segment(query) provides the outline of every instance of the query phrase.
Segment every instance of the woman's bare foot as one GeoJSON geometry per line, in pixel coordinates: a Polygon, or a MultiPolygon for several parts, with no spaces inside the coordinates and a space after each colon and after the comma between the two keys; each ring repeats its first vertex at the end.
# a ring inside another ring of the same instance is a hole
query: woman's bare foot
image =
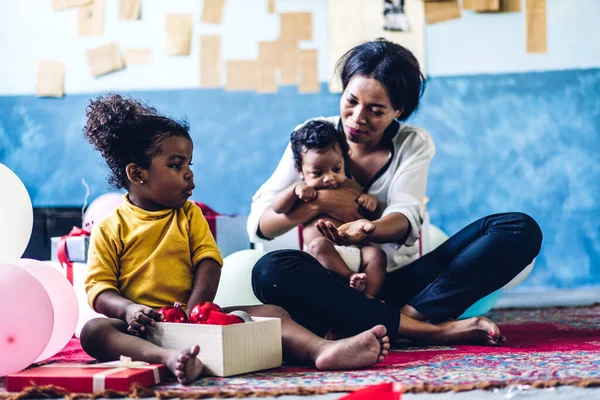
{"type": "Polygon", "coordinates": [[[315,362],[317,369],[322,370],[332,370],[353,369],[367,367],[382,361],[387,355],[390,347],[389,338],[386,334],[386,328],[382,325],[378,325],[370,329],[352,337],[335,341],[327,341],[318,352],[315,362]]]}
{"type": "Polygon", "coordinates": [[[349,276],[349,286],[354,289],[360,292],[364,291],[366,288],[366,281],[367,275],[364,273],[355,273],[349,276]]]}
{"type": "Polygon", "coordinates": [[[476,344],[496,346],[506,342],[506,338],[502,336],[497,325],[486,317],[480,316],[467,319],[447,322],[438,325],[442,330],[440,334],[438,343],[457,344],[461,343],[468,344],[476,344]]]}
{"type": "Polygon", "coordinates": [[[166,363],[166,364],[169,369],[175,376],[180,383],[184,384],[192,382],[202,374],[203,370],[203,363],[196,357],[199,353],[200,349],[198,345],[191,346],[191,348],[179,351],[172,351],[166,363]]]}

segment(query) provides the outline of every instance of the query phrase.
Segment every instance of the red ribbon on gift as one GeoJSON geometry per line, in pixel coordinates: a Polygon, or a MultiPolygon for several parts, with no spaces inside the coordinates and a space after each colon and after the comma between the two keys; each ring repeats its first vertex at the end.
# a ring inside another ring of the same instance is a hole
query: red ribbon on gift
{"type": "Polygon", "coordinates": [[[222,215],[204,203],[195,201],[195,203],[201,210],[204,216],[208,223],[210,230],[216,241],[217,236],[216,217],[222,215]]]}
{"type": "Polygon", "coordinates": [[[70,283],[73,284],[73,263],[69,259],[66,242],[68,237],[90,236],[90,232],[82,228],[74,226],[69,234],[62,236],[59,240],[57,247],[57,258],[61,265],[66,271],[66,276],[70,283]]]}

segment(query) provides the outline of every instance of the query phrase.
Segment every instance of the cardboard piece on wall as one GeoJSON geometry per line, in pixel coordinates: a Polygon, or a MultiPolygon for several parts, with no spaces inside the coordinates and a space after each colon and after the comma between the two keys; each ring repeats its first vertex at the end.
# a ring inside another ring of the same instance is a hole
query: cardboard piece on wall
{"type": "Polygon", "coordinates": [[[64,83],[65,67],[63,61],[38,61],[37,66],[37,74],[36,97],[53,97],[60,98],[64,96],[64,83]]]}
{"type": "Polygon", "coordinates": [[[166,14],[166,45],[167,55],[190,55],[190,47],[192,31],[192,13],[186,13],[184,14],[166,14]]]}
{"type": "Polygon", "coordinates": [[[298,82],[298,70],[300,61],[299,56],[299,49],[297,48],[297,44],[278,40],[279,52],[279,62],[280,80],[280,84],[285,85],[296,85],[298,82]]]}
{"type": "Polygon", "coordinates": [[[481,12],[496,12],[500,11],[500,0],[463,0],[462,5],[463,9],[471,10],[481,12]]]}
{"type": "Polygon", "coordinates": [[[280,13],[280,40],[285,42],[298,44],[297,43],[302,40],[307,41],[312,41],[312,12],[297,12],[295,13],[280,13]]]}
{"type": "Polygon", "coordinates": [[[299,50],[300,72],[300,80],[298,89],[300,93],[320,93],[320,87],[318,79],[318,55],[317,50],[299,50]]]}
{"type": "Polygon", "coordinates": [[[124,63],[118,46],[116,42],[114,42],[107,45],[88,50],[86,53],[90,70],[95,77],[98,77],[114,71],[120,70],[124,68],[124,63]]]}
{"type": "Polygon", "coordinates": [[[425,17],[423,0],[404,0],[404,7],[405,14],[409,27],[409,31],[401,32],[384,30],[383,6],[373,6],[373,0],[352,0],[353,7],[348,6],[349,0],[328,0],[329,27],[329,46],[328,69],[330,80],[329,91],[338,93],[342,91],[341,83],[339,77],[334,75],[335,66],[340,57],[357,44],[380,37],[384,37],[409,49],[418,60],[422,73],[426,76],[425,17]]]}
{"type": "Polygon", "coordinates": [[[458,4],[458,0],[450,0],[452,1],[428,2],[424,2],[425,8],[425,13],[428,24],[432,24],[446,21],[460,18],[461,14],[460,9],[458,4]]]}
{"type": "Polygon", "coordinates": [[[124,20],[139,20],[141,13],[141,0],[120,0],[119,7],[119,19],[124,20]]]}
{"type": "Polygon", "coordinates": [[[125,61],[127,65],[144,65],[151,64],[152,60],[152,52],[150,48],[140,48],[136,49],[127,49],[125,52],[125,61]]]}
{"type": "Polygon", "coordinates": [[[227,75],[226,90],[235,91],[247,91],[256,90],[257,86],[257,60],[227,60],[227,75]]]}
{"type": "Polygon", "coordinates": [[[527,53],[547,53],[547,41],[546,0],[526,0],[526,21],[527,43],[527,53]]]}
{"type": "Polygon", "coordinates": [[[62,11],[67,9],[79,7],[91,4],[94,0],[53,0],[53,10],[56,11],[62,11]]]}
{"type": "Polygon", "coordinates": [[[200,36],[200,87],[209,88],[221,87],[221,40],[220,36],[200,36]]]}
{"type": "Polygon", "coordinates": [[[102,36],[104,33],[104,0],[94,0],[94,2],[87,6],[80,7],[78,10],[78,36],[102,36]]]}
{"type": "Polygon", "coordinates": [[[276,81],[276,69],[279,63],[279,42],[259,42],[258,74],[258,82],[257,89],[259,93],[275,93],[279,90],[276,81]]]}
{"type": "Polygon", "coordinates": [[[275,11],[275,0],[268,0],[268,13],[274,13],[275,11]]]}
{"type": "Polygon", "coordinates": [[[203,7],[201,17],[201,22],[215,24],[221,24],[222,22],[224,7],[224,0],[203,0],[203,7]]]}
{"type": "Polygon", "coordinates": [[[500,0],[500,11],[505,12],[520,12],[522,11],[521,4],[521,0],[500,0]]]}

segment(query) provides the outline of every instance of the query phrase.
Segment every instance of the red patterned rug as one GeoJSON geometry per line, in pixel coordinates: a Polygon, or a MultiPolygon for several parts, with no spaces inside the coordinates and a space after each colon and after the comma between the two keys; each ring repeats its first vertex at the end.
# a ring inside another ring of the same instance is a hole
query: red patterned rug
{"type": "MultiPolygon", "coordinates": [[[[516,384],[527,384],[536,387],[548,387],[561,385],[600,386],[600,305],[585,307],[500,310],[491,312],[489,316],[500,325],[503,333],[507,338],[507,344],[501,347],[461,346],[444,347],[422,346],[416,347],[399,342],[385,361],[372,368],[354,371],[322,372],[309,368],[286,366],[277,369],[228,378],[201,378],[188,387],[170,382],[131,394],[143,397],[149,396],[190,398],[223,397],[266,396],[289,394],[313,394],[354,391],[369,385],[387,382],[401,382],[407,392],[438,392],[496,388],[516,384]]],[[[77,341],[73,341],[63,351],[48,362],[86,362],[90,360],[81,350],[77,341]]],[[[23,398],[25,394],[11,394],[6,392],[4,378],[0,378],[0,398],[23,398]]]]}

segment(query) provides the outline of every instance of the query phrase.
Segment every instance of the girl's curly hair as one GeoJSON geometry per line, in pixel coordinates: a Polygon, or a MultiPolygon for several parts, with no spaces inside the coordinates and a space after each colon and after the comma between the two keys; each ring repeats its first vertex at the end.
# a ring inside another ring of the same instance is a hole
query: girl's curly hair
{"type": "Polygon", "coordinates": [[[181,136],[190,139],[188,122],[179,121],[160,115],[154,108],[135,99],[112,93],[105,96],[100,96],[90,102],[86,109],[86,115],[87,121],[83,131],[86,138],[102,155],[112,173],[108,179],[109,183],[118,189],[127,188],[129,183],[126,173],[126,166],[130,163],[134,163],[145,169],[149,168],[152,158],[161,152],[160,145],[164,139],[173,136],[181,136]]]}

